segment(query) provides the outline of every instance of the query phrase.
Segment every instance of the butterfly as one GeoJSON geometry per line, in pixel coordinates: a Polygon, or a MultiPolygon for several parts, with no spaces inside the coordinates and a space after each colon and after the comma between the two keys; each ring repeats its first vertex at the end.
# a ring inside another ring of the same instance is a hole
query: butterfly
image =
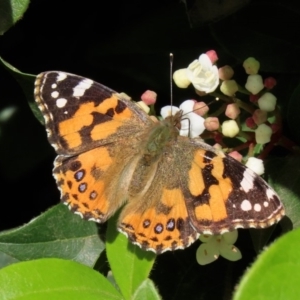
{"type": "Polygon", "coordinates": [[[171,250],[186,248],[197,239],[200,234],[221,234],[239,228],[265,228],[279,221],[284,216],[284,208],[277,194],[261,177],[231,157],[203,142],[201,138],[191,138],[179,135],[178,124],[183,116],[180,111],[165,120],[155,122],[136,103],[125,98],[113,90],[90,79],[59,71],[49,71],[38,75],[35,82],[35,99],[44,118],[49,141],[58,155],[55,160],[53,173],[63,201],[71,210],[85,219],[103,223],[122,207],[117,226],[119,231],[125,234],[131,242],[146,250],[150,250],[158,254],[171,250]]]}

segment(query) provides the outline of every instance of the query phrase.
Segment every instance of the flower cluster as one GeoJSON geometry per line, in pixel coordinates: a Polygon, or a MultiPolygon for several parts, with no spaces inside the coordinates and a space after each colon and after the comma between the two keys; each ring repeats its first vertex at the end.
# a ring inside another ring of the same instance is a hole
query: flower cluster
{"type": "MultiPolygon", "coordinates": [[[[270,91],[276,84],[276,80],[271,77],[264,79],[258,73],[261,64],[254,58],[250,57],[244,61],[243,66],[248,77],[244,89],[233,79],[234,71],[228,64],[219,68],[215,64],[218,59],[216,52],[211,50],[205,54],[201,54],[199,58],[195,60],[186,68],[175,71],[173,77],[175,84],[181,88],[187,88],[191,83],[199,96],[204,96],[208,94],[215,95],[220,99],[224,99],[225,104],[223,112],[228,119],[223,120],[221,127],[219,120],[216,116],[206,116],[205,127],[208,131],[214,131],[219,130],[223,137],[245,137],[245,133],[241,133],[241,129],[244,123],[248,131],[255,133],[248,136],[248,141],[258,144],[264,145],[270,141],[275,129],[277,130],[279,126],[272,126],[268,118],[276,110],[276,98],[270,91]],[[239,117],[242,108],[251,114],[247,119],[241,120],[239,117]],[[242,94],[248,94],[248,101],[244,101],[236,97],[238,92],[242,94]],[[215,92],[219,86],[221,94],[215,92]]],[[[219,116],[223,111],[219,111],[219,116]]]]}
{"type": "MultiPolygon", "coordinates": [[[[180,110],[184,116],[181,121],[180,134],[192,138],[197,138],[200,134],[203,139],[213,139],[216,147],[225,150],[231,156],[247,166],[259,175],[264,174],[264,166],[261,158],[265,157],[275,144],[281,140],[281,121],[276,97],[271,91],[276,85],[276,81],[273,77],[264,78],[259,74],[260,62],[252,57],[247,58],[243,64],[247,79],[244,87],[234,79],[234,69],[228,65],[218,68],[216,64],[218,57],[215,51],[211,50],[193,61],[185,68],[177,70],[173,74],[173,79],[178,88],[184,88],[193,87],[197,98],[202,97],[203,101],[193,100],[186,100],[179,107],[173,106],[166,106],[161,109],[161,118],[166,118],[172,114],[173,115],[180,110]],[[215,111],[210,113],[207,97],[212,97],[218,101],[215,111]],[[239,144],[234,148],[229,148],[226,144],[226,138],[238,138],[239,144]],[[259,159],[253,156],[259,154],[259,159]],[[244,151],[243,156],[240,151],[244,151]]],[[[222,235],[212,236],[201,235],[199,239],[202,243],[197,252],[197,261],[203,265],[216,260],[220,255],[230,260],[234,261],[241,258],[241,252],[234,246],[238,233],[234,231],[222,235]]],[[[142,99],[138,104],[149,112],[149,105],[153,105],[156,100],[156,93],[148,91],[143,94],[142,99]]]]}

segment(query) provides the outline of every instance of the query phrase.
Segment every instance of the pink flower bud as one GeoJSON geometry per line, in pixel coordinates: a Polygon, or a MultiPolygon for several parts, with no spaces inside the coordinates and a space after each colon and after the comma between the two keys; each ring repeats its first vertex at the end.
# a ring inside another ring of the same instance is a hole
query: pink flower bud
{"type": "Polygon", "coordinates": [[[281,127],[277,124],[275,123],[270,125],[273,133],[276,133],[280,128],[281,127]]]}
{"type": "Polygon", "coordinates": [[[234,71],[231,66],[227,65],[224,66],[218,69],[219,77],[222,80],[228,80],[232,78],[234,74],[234,71]]]}
{"type": "Polygon", "coordinates": [[[194,106],[193,107],[193,112],[201,116],[204,116],[209,110],[209,108],[205,102],[195,102],[194,106]]]}
{"type": "Polygon", "coordinates": [[[228,154],[228,155],[232,157],[238,161],[241,162],[243,158],[243,157],[240,153],[236,151],[233,151],[228,154]]]}
{"type": "Polygon", "coordinates": [[[250,102],[255,103],[257,103],[260,96],[256,95],[250,94],[249,98],[250,102]]]}
{"type": "Polygon", "coordinates": [[[265,79],[264,82],[264,86],[269,90],[273,88],[277,83],[276,79],[272,77],[269,77],[265,79]]]}
{"type": "Polygon", "coordinates": [[[222,142],[223,137],[221,133],[217,132],[214,137],[214,139],[217,144],[221,144],[222,142]]]}
{"type": "Polygon", "coordinates": [[[228,104],[226,108],[225,115],[230,118],[232,119],[236,119],[240,113],[240,110],[237,104],[235,103],[230,103],[232,104],[228,104]]]}
{"type": "Polygon", "coordinates": [[[213,64],[217,62],[216,61],[218,60],[218,58],[217,54],[215,50],[210,50],[206,52],[206,54],[210,59],[213,64]]]}
{"type": "Polygon", "coordinates": [[[251,129],[255,129],[257,126],[252,117],[248,117],[245,122],[246,126],[251,129]]]}
{"type": "Polygon", "coordinates": [[[148,90],[144,92],[141,97],[142,101],[147,105],[150,105],[155,104],[157,96],[157,95],[154,91],[148,90]]]}
{"type": "Polygon", "coordinates": [[[209,131],[214,131],[218,129],[220,125],[219,123],[219,119],[216,117],[209,117],[205,119],[204,124],[205,128],[209,131]]]}
{"type": "Polygon", "coordinates": [[[253,120],[255,123],[255,124],[259,125],[265,123],[267,120],[267,112],[260,109],[256,109],[253,114],[252,116],[253,120]]]}

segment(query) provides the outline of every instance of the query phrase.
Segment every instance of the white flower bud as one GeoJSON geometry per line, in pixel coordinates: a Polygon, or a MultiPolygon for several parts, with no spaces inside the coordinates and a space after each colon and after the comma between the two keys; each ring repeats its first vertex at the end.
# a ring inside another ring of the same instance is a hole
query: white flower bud
{"type": "Polygon", "coordinates": [[[257,143],[260,144],[264,144],[270,142],[271,137],[272,133],[272,128],[265,124],[260,124],[255,131],[255,138],[257,143]]]}
{"type": "Polygon", "coordinates": [[[255,157],[249,157],[246,164],[245,165],[257,174],[260,175],[262,175],[264,172],[264,165],[262,160],[255,157]]]}
{"type": "Polygon", "coordinates": [[[263,81],[261,75],[249,75],[246,83],[245,88],[254,95],[255,95],[261,91],[264,87],[263,81]]]}
{"type": "Polygon", "coordinates": [[[272,93],[266,92],[258,99],[258,105],[261,110],[268,112],[274,111],[276,106],[277,99],[272,93]]]}

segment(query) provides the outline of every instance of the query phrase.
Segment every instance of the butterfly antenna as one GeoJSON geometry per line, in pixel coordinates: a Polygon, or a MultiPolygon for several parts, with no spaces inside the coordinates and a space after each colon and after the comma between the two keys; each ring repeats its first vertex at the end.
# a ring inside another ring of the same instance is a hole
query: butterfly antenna
{"type": "Polygon", "coordinates": [[[170,97],[171,113],[171,117],[173,116],[172,112],[173,102],[173,80],[172,76],[173,70],[173,55],[174,54],[170,53],[170,97]]]}
{"type": "MultiPolygon", "coordinates": [[[[203,108],[207,106],[209,106],[214,103],[220,100],[219,99],[217,96],[215,99],[206,104],[205,104],[202,106],[196,109],[192,110],[192,112],[194,112],[203,108]]],[[[186,112],[186,113],[181,116],[184,116],[186,115],[190,112],[186,112]]]]}

